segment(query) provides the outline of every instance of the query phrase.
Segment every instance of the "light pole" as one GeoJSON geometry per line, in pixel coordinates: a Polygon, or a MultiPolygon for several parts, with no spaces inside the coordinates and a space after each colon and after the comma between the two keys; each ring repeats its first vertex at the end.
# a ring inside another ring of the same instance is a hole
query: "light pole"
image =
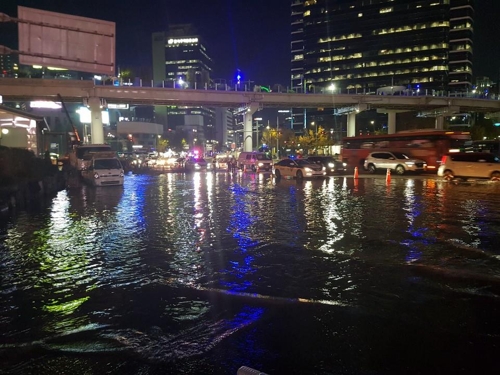
{"type": "Polygon", "coordinates": [[[279,158],[279,118],[277,115],[276,132],[276,156],[278,160],[279,158]]]}
{"type": "Polygon", "coordinates": [[[310,125],[315,126],[315,154],[317,153],[318,139],[317,140],[318,134],[317,132],[318,128],[317,130],[317,125],[314,121],[310,123],[312,124],[310,125]]]}
{"type": "Polygon", "coordinates": [[[256,151],[258,151],[259,141],[259,122],[257,121],[262,121],[262,118],[259,118],[261,117],[253,119],[256,121],[256,151]]]}

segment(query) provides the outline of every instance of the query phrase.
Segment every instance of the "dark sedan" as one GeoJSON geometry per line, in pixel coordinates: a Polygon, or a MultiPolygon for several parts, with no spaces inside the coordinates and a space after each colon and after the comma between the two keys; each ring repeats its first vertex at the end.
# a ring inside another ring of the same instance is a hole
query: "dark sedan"
{"type": "Polygon", "coordinates": [[[310,156],[306,159],[313,163],[321,165],[325,168],[327,175],[344,174],[346,170],[346,165],[342,162],[337,160],[331,156],[310,156]]]}

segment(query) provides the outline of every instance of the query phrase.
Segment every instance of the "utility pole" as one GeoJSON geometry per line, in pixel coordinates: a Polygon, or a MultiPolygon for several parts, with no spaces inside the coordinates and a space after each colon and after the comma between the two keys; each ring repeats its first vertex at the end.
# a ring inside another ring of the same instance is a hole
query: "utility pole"
{"type": "Polygon", "coordinates": [[[279,160],[279,118],[277,115],[276,130],[276,155],[279,160]]]}

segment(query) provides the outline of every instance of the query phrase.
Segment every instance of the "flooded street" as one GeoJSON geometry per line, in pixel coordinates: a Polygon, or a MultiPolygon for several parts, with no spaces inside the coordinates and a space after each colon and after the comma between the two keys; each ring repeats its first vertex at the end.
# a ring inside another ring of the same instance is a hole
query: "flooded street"
{"type": "Polygon", "coordinates": [[[60,192],[48,205],[0,221],[0,374],[235,374],[240,366],[248,366],[269,374],[467,374],[497,371],[500,360],[500,183],[448,183],[432,176],[396,178],[387,187],[384,178],[339,177],[300,182],[283,179],[277,182],[268,175],[197,172],[192,174],[126,175],[124,187],[80,188],[60,192]]]}

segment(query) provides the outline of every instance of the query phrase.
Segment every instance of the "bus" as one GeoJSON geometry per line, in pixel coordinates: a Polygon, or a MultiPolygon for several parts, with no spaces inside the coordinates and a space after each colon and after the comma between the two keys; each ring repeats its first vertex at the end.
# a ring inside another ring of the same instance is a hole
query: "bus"
{"type": "Polygon", "coordinates": [[[362,168],[366,157],[372,152],[386,150],[403,152],[411,157],[423,160],[427,162],[427,169],[430,171],[437,171],[440,162],[443,155],[450,152],[456,152],[465,151],[472,147],[470,132],[460,131],[452,131],[428,129],[421,130],[401,131],[393,134],[377,135],[365,135],[343,138],[342,147],[342,159],[350,168],[354,169],[354,167],[362,168]]]}
{"type": "Polygon", "coordinates": [[[485,152],[492,153],[495,155],[500,157],[500,139],[498,140],[481,140],[473,141],[472,146],[473,151],[476,152],[485,152]]]}

